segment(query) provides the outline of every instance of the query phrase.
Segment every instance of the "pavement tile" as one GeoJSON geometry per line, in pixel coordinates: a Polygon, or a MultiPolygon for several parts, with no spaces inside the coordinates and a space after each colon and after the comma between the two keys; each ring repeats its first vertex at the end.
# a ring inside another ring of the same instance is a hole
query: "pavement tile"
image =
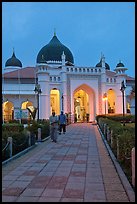
{"type": "Polygon", "coordinates": [[[23,171],[19,171],[13,170],[15,171],[11,171],[9,174],[9,176],[14,176],[12,175],[18,176],[22,175],[24,173],[24,169],[23,171]]]}
{"type": "Polygon", "coordinates": [[[16,196],[2,196],[2,202],[15,202],[18,197],[16,196]]]}
{"type": "Polygon", "coordinates": [[[103,183],[89,183],[87,182],[85,186],[85,192],[88,193],[86,192],[99,191],[104,191],[104,187],[103,183]]]}
{"type": "Polygon", "coordinates": [[[89,190],[91,191],[86,191],[84,197],[84,199],[98,200],[100,199],[101,201],[102,199],[105,200],[106,199],[105,192],[104,190],[89,190]]]}
{"type": "Polygon", "coordinates": [[[30,181],[24,181],[20,180],[22,181],[15,181],[8,187],[15,187],[22,188],[26,188],[30,183],[30,181]]]}
{"type": "Polygon", "coordinates": [[[70,176],[85,177],[86,175],[86,173],[81,171],[71,171],[70,174],[70,176]]]}
{"type": "Polygon", "coordinates": [[[16,180],[19,176],[20,175],[6,175],[5,177],[4,175],[3,181],[12,181],[16,180]]]}
{"type": "Polygon", "coordinates": [[[9,196],[19,196],[21,194],[24,189],[24,188],[19,187],[21,188],[17,187],[9,187],[5,189],[2,193],[2,195],[9,196]]]}
{"type": "Polygon", "coordinates": [[[49,189],[47,188],[43,191],[42,196],[51,197],[57,197],[61,198],[61,197],[63,193],[63,189],[49,189]]]}
{"type": "Polygon", "coordinates": [[[63,194],[62,197],[69,198],[79,198],[83,199],[84,195],[84,190],[78,189],[65,189],[63,194]]]}
{"type": "Polygon", "coordinates": [[[17,202],[37,202],[39,198],[40,197],[36,197],[32,196],[34,197],[30,196],[31,197],[27,196],[28,197],[24,196],[20,196],[16,201],[17,202]]]}
{"type": "Polygon", "coordinates": [[[71,189],[80,190],[78,189],[84,190],[85,184],[81,182],[75,182],[71,183],[73,182],[68,182],[65,188],[66,189],[71,189]]]}
{"type": "Polygon", "coordinates": [[[122,200],[120,201],[126,201],[124,202],[128,201],[128,199],[126,194],[123,190],[123,192],[119,191],[109,191],[106,195],[108,202],[114,201],[113,202],[118,201],[122,200]]]}
{"type": "Polygon", "coordinates": [[[71,183],[76,182],[76,183],[79,182],[85,183],[85,177],[71,176],[69,176],[68,181],[69,182],[71,183]]]}
{"type": "Polygon", "coordinates": [[[122,184],[118,183],[106,183],[105,186],[106,192],[107,190],[109,194],[109,191],[124,191],[123,186],[122,184]]]}
{"type": "Polygon", "coordinates": [[[21,195],[22,196],[27,196],[31,197],[32,196],[33,197],[34,196],[38,197],[41,196],[41,195],[44,190],[44,188],[26,188],[21,195]]]}
{"type": "Polygon", "coordinates": [[[61,198],[60,202],[83,202],[83,199],[75,198],[61,198]]]}
{"type": "Polygon", "coordinates": [[[60,202],[60,197],[54,198],[56,197],[47,197],[43,196],[39,198],[37,202],[60,202]]]}
{"type": "Polygon", "coordinates": [[[86,164],[86,161],[84,160],[76,160],[75,159],[74,164],[86,164]]]}
{"type": "Polygon", "coordinates": [[[31,176],[27,175],[29,176],[23,176],[25,175],[19,177],[18,176],[17,181],[30,181],[34,179],[35,177],[35,175],[31,176]]]}
{"type": "Polygon", "coordinates": [[[5,180],[3,181],[2,182],[2,187],[7,187],[12,183],[15,181],[11,180],[5,180]]]}
{"type": "Polygon", "coordinates": [[[26,176],[31,176],[36,175],[40,172],[38,171],[32,170],[28,170],[24,172],[23,175],[26,176]]]}

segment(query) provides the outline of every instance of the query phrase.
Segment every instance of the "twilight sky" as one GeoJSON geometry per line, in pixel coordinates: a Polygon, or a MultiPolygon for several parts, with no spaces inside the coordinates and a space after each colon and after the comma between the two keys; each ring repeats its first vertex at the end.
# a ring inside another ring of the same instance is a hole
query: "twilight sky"
{"type": "Polygon", "coordinates": [[[12,56],[13,48],[14,47],[16,56],[22,63],[24,67],[36,65],[36,58],[38,53],[42,47],[49,43],[54,33],[54,27],[56,30],[56,34],[61,43],[68,47],[72,52],[74,59],[74,64],[78,66],[95,66],[100,60],[101,52],[105,55],[106,61],[110,66],[111,70],[113,71],[120,59],[128,70],[125,72],[130,76],[135,77],[135,2],[2,2],[2,66],[4,69],[6,60],[12,56]]]}

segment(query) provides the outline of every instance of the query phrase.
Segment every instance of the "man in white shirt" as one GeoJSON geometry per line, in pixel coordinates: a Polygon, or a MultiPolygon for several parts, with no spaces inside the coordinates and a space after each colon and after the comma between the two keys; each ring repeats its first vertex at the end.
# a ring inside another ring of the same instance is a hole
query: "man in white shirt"
{"type": "Polygon", "coordinates": [[[55,143],[57,142],[57,137],[58,123],[58,118],[55,114],[55,112],[52,112],[52,114],[49,119],[50,123],[50,134],[52,142],[56,142],[55,143]]]}

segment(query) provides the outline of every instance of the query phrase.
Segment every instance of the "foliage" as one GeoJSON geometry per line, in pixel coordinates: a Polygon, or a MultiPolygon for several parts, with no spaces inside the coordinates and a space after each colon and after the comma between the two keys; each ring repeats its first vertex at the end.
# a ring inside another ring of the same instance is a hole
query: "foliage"
{"type": "Polygon", "coordinates": [[[37,139],[38,137],[38,128],[41,128],[41,137],[42,139],[48,136],[49,136],[50,128],[49,124],[49,120],[43,119],[44,120],[39,120],[39,122],[35,121],[31,122],[33,123],[26,128],[32,133],[30,134],[35,134],[37,139]]]}
{"type": "MultiPolygon", "coordinates": [[[[28,139],[27,135],[24,131],[20,132],[16,131],[18,132],[10,132],[9,134],[9,131],[2,131],[2,150],[3,150],[7,143],[8,138],[9,136],[12,137],[13,147],[12,151],[13,150],[12,154],[14,155],[28,147],[28,139]]],[[[9,149],[4,150],[6,151],[2,151],[2,160],[8,159],[9,157],[9,149]]]]}
{"type": "Polygon", "coordinates": [[[36,115],[38,108],[34,107],[34,108],[33,112],[28,106],[27,108],[31,115],[34,121],[36,116],[36,115]]]}
{"type": "Polygon", "coordinates": [[[2,129],[3,131],[16,132],[20,132],[24,130],[24,128],[23,124],[11,123],[6,123],[2,125],[2,129]]]}
{"type": "Polygon", "coordinates": [[[97,121],[103,133],[104,133],[104,124],[107,124],[109,128],[113,131],[112,136],[113,140],[113,144],[111,147],[111,143],[109,140],[108,142],[112,150],[116,157],[117,157],[117,138],[119,142],[119,155],[118,160],[129,181],[131,183],[132,170],[131,169],[131,153],[132,149],[135,145],[135,125],[130,126],[128,122],[124,127],[119,121],[119,117],[118,120],[118,121],[112,119],[108,119],[108,117],[103,117],[99,116],[98,118],[97,116],[97,121]]]}

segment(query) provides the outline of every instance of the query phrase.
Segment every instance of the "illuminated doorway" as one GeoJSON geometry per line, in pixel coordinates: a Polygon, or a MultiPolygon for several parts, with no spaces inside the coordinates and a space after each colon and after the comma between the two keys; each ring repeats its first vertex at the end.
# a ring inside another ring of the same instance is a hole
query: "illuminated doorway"
{"type": "Polygon", "coordinates": [[[14,107],[13,103],[7,100],[7,101],[3,103],[3,118],[5,122],[7,122],[14,119],[14,107]]]}
{"type": "Polygon", "coordinates": [[[81,89],[77,91],[74,95],[74,121],[77,122],[85,122],[89,120],[89,98],[88,94],[83,90],[81,89]]]}
{"type": "Polygon", "coordinates": [[[32,119],[32,114],[34,110],[33,103],[27,100],[28,101],[23,102],[21,107],[22,111],[22,118],[31,119],[32,119]],[[30,110],[27,109],[28,107],[29,109],[30,110]]]}
{"type": "Polygon", "coordinates": [[[115,107],[116,95],[114,90],[110,89],[109,89],[107,93],[108,103],[108,113],[110,114],[114,114],[115,112],[115,107]]]}
{"type": "Polygon", "coordinates": [[[55,112],[56,115],[59,115],[60,113],[60,95],[59,90],[55,89],[52,89],[50,93],[50,114],[52,114],[52,112],[55,112]]]}

